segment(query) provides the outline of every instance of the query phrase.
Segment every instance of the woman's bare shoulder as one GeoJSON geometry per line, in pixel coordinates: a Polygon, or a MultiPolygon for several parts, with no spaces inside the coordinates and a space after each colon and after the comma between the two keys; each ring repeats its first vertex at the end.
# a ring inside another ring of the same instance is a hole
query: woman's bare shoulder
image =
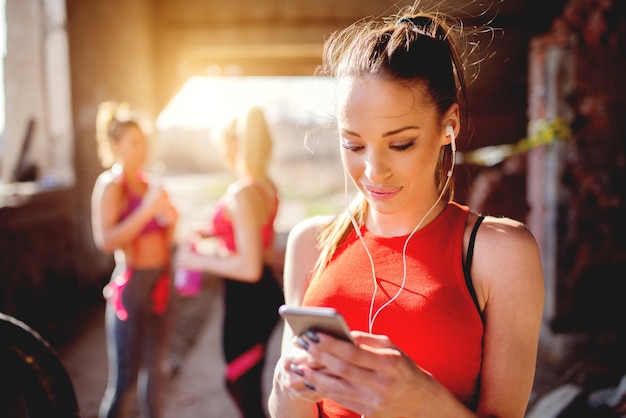
{"type": "Polygon", "coordinates": [[[503,245],[524,246],[536,246],[536,241],[534,235],[524,223],[507,217],[500,217],[486,216],[483,221],[479,230],[479,236],[482,237],[483,244],[490,247],[498,247],[503,245]]]}
{"type": "Polygon", "coordinates": [[[111,170],[106,170],[97,176],[94,186],[94,193],[97,194],[112,193],[110,192],[118,193],[122,188],[122,184],[119,175],[115,175],[111,170]]]}
{"type": "Polygon", "coordinates": [[[286,302],[293,304],[299,304],[303,298],[315,265],[320,254],[317,240],[320,229],[332,219],[332,217],[324,216],[318,216],[310,218],[304,219],[293,226],[288,235],[285,257],[284,270],[284,289],[286,302]]]}
{"type": "Polygon", "coordinates": [[[307,237],[311,235],[317,236],[321,228],[328,224],[333,218],[333,216],[324,216],[320,215],[304,219],[295,224],[291,230],[289,235],[294,237],[294,239],[301,237],[307,237]]]}
{"type": "Polygon", "coordinates": [[[537,242],[533,234],[527,226],[521,222],[508,218],[487,216],[481,225],[476,236],[475,250],[472,271],[472,276],[484,290],[487,298],[495,290],[505,288],[510,290],[515,289],[521,292],[525,289],[533,288],[533,293],[542,286],[543,278],[540,253],[537,242]]]}
{"type": "Polygon", "coordinates": [[[319,254],[319,249],[317,243],[318,236],[321,228],[329,222],[333,218],[329,216],[316,216],[302,220],[295,224],[288,234],[287,245],[287,256],[297,260],[301,264],[314,264],[319,254]]]}
{"type": "Polygon", "coordinates": [[[119,176],[115,175],[111,170],[106,170],[99,174],[96,180],[96,183],[101,185],[105,185],[115,183],[119,183],[119,176]]]}

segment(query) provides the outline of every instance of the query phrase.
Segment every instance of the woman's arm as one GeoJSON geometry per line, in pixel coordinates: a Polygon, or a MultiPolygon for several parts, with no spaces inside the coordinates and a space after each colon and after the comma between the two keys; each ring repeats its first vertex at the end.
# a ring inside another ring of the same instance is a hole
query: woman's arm
{"type": "Polygon", "coordinates": [[[259,280],[265,263],[261,232],[262,226],[267,221],[267,211],[261,210],[263,203],[258,191],[252,186],[245,186],[238,189],[235,183],[230,189],[232,198],[227,208],[233,225],[233,230],[237,251],[226,254],[207,254],[197,253],[186,247],[180,247],[177,256],[177,264],[186,268],[194,270],[200,270],[218,276],[245,282],[255,282],[259,280]]]}
{"type": "MultiPolygon", "coordinates": [[[[284,274],[284,287],[285,303],[290,306],[300,306],[309,283],[312,271],[319,255],[317,247],[317,235],[321,225],[328,222],[328,218],[316,217],[301,222],[293,228],[288,237],[285,255],[284,274]]],[[[289,326],[285,325],[283,333],[281,355],[274,372],[273,386],[269,400],[270,415],[274,418],[309,418],[318,416],[317,406],[314,399],[299,398],[293,397],[299,385],[301,390],[307,389],[300,382],[294,383],[292,379],[293,375],[290,371],[289,360],[307,355],[302,349],[294,345],[294,335],[289,326]]]]}
{"type": "Polygon", "coordinates": [[[539,335],[544,303],[544,282],[540,256],[535,239],[529,230],[521,223],[504,218],[487,217],[479,229],[476,239],[474,258],[471,271],[479,302],[484,308],[485,325],[484,348],[478,415],[486,416],[524,417],[534,380],[539,335]]]}

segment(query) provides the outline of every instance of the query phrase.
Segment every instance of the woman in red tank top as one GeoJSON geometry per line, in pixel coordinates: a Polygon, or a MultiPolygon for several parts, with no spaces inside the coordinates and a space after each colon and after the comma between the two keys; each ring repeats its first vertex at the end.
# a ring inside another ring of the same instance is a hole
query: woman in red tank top
{"type": "Polygon", "coordinates": [[[283,287],[287,306],[328,306],[340,311],[351,329],[353,344],[320,332],[309,331],[297,336],[286,325],[281,357],[275,369],[273,389],[269,400],[271,415],[276,418],[351,417],[524,417],[532,386],[543,304],[543,277],[538,249],[533,236],[519,221],[480,216],[452,200],[452,178],[456,155],[456,139],[462,131],[465,100],[464,64],[460,53],[461,27],[444,15],[424,13],[410,6],[390,18],[359,22],[331,36],[325,46],[321,73],[337,79],[336,112],[340,150],[345,173],[359,190],[357,197],[339,216],[310,218],[298,224],[288,236],[283,287]]]}

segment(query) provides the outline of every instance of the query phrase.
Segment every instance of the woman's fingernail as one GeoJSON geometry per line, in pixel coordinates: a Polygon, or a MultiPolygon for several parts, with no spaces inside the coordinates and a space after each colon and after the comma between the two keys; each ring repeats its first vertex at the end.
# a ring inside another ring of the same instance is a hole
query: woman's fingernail
{"type": "Polygon", "coordinates": [[[316,389],[315,386],[314,386],[310,383],[306,381],[303,381],[304,385],[309,389],[313,391],[317,390],[316,389]]]}
{"type": "Polygon", "coordinates": [[[300,376],[304,376],[304,372],[298,368],[299,367],[295,364],[291,364],[290,366],[290,370],[294,373],[300,376]]]}
{"type": "Polygon", "coordinates": [[[298,336],[297,338],[297,342],[304,350],[308,350],[309,346],[308,342],[303,339],[302,337],[298,336]]]}
{"type": "Polygon", "coordinates": [[[313,331],[310,330],[306,331],[306,334],[309,339],[315,343],[319,343],[319,340],[320,342],[318,335],[313,331]]]}

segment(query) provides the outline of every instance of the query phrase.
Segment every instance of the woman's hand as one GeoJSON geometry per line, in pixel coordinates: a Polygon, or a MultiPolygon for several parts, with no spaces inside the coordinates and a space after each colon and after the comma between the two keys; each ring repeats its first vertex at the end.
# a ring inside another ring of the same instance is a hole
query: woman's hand
{"type": "Polygon", "coordinates": [[[176,252],[174,259],[174,263],[175,268],[182,268],[190,270],[203,270],[203,256],[195,251],[193,243],[187,243],[179,246],[176,252]]]}
{"type": "Polygon", "coordinates": [[[169,195],[166,190],[159,182],[152,181],[148,184],[148,188],[142,200],[142,205],[157,221],[162,226],[175,226],[178,220],[178,212],[176,208],[169,199],[169,195]]]}
{"type": "Polygon", "coordinates": [[[215,236],[215,233],[212,225],[206,225],[196,229],[195,232],[196,233],[198,237],[203,238],[201,239],[211,238],[215,236]]]}
{"type": "Polygon", "coordinates": [[[307,353],[306,348],[308,344],[305,340],[300,337],[295,336],[292,340],[292,347],[280,357],[275,373],[274,379],[276,384],[281,387],[282,391],[288,393],[295,398],[300,398],[314,403],[318,402],[323,398],[318,393],[310,389],[310,385],[303,376],[303,369],[321,367],[320,365],[315,365],[314,359],[307,353]]]}
{"type": "Polygon", "coordinates": [[[176,225],[179,216],[176,207],[170,203],[165,210],[160,212],[157,216],[157,221],[163,226],[167,226],[176,225]]]}
{"type": "Polygon", "coordinates": [[[167,214],[173,206],[171,205],[168,194],[164,188],[156,183],[149,183],[148,188],[142,199],[141,206],[150,213],[152,217],[156,217],[167,214]]]}
{"type": "Polygon", "coordinates": [[[292,394],[315,402],[325,398],[332,399],[349,409],[367,416],[415,416],[418,410],[423,414],[425,406],[422,400],[429,386],[435,382],[430,375],[422,370],[393,344],[386,336],[372,335],[357,331],[352,331],[356,344],[347,343],[321,333],[308,333],[301,337],[299,345],[306,351],[306,355],[302,354],[284,356],[280,379],[283,386],[288,387],[292,394]]]}

